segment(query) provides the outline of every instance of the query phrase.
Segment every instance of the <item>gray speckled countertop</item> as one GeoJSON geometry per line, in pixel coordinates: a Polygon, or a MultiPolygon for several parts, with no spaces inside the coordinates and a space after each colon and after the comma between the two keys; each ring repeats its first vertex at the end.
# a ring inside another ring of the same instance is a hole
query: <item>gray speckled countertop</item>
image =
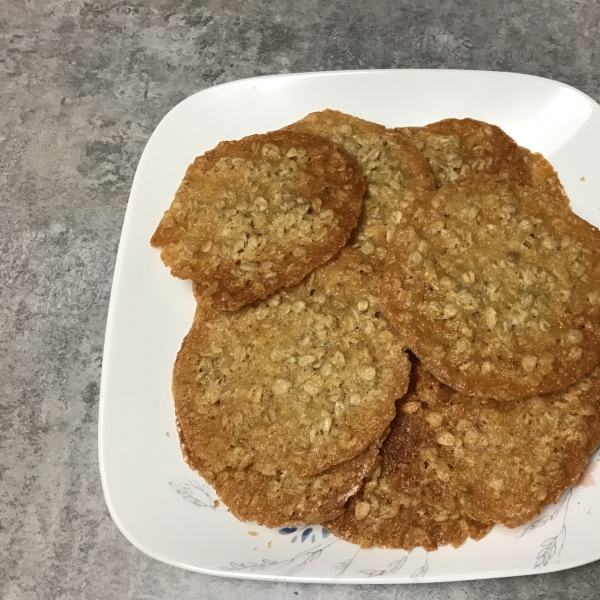
{"type": "Polygon", "coordinates": [[[142,148],[162,116],[187,95],[218,83],[264,74],[362,68],[451,68],[505,70],[538,75],[567,82],[600,101],[600,3],[589,0],[547,0],[525,3],[496,0],[478,3],[462,0],[361,1],[271,0],[243,1],[139,0],[109,2],[100,0],[0,0],[0,594],[3,599],[244,598],[479,599],[600,598],[600,563],[549,575],[487,581],[415,586],[336,587],[229,580],[182,571],[149,558],[129,544],[110,519],[101,491],[97,452],[98,395],[104,331],[114,261],[130,185],[142,148]]]}

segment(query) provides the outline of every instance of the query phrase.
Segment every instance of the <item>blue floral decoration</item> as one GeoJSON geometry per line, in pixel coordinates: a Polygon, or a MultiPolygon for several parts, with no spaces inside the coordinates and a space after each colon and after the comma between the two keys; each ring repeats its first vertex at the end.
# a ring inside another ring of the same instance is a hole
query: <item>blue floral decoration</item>
{"type": "MultiPolygon", "coordinates": [[[[300,527],[284,527],[279,529],[279,535],[289,535],[296,534],[291,538],[291,542],[294,543],[300,539],[300,542],[303,543],[310,538],[312,543],[315,543],[317,534],[315,533],[314,526],[307,526],[300,527]]],[[[324,540],[331,534],[328,530],[322,527],[321,528],[321,535],[324,540]]]]}

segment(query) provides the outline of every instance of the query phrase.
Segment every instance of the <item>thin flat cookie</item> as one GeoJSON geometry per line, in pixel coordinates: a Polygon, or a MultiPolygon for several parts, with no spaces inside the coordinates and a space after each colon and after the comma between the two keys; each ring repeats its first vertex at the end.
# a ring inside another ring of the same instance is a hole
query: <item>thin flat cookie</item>
{"type": "Polygon", "coordinates": [[[556,502],[564,490],[578,480],[588,461],[590,454],[600,442],[600,369],[596,368],[587,376],[565,390],[508,403],[474,398],[463,395],[440,383],[418,364],[409,391],[399,406],[393,429],[382,450],[386,473],[394,485],[404,492],[418,497],[433,507],[463,513],[476,520],[516,527],[526,523],[539,513],[544,506],[556,502]]]}
{"type": "Polygon", "coordinates": [[[363,253],[378,271],[383,269],[387,247],[404,208],[417,196],[426,191],[434,190],[435,186],[427,161],[421,152],[402,136],[387,130],[382,126],[333,110],[327,110],[310,114],[287,128],[291,130],[322,136],[341,146],[358,161],[367,184],[367,188],[362,213],[357,227],[351,237],[350,245],[363,253]]]}
{"type": "Polygon", "coordinates": [[[356,161],[342,149],[320,137],[286,131],[278,131],[266,134],[250,136],[238,141],[220,143],[216,148],[199,157],[190,165],[170,207],[165,213],[151,240],[151,245],[162,248],[161,257],[174,276],[195,281],[211,298],[212,305],[217,309],[234,310],[258,298],[264,298],[278,289],[296,284],[315,268],[335,255],[348,239],[360,214],[365,183],[356,161]]]}
{"type": "Polygon", "coordinates": [[[531,176],[524,156],[516,142],[499,127],[480,121],[468,118],[464,119],[450,118],[421,127],[410,127],[398,128],[394,130],[404,135],[422,151],[428,161],[438,188],[477,173],[487,173],[491,174],[508,173],[516,183],[523,185],[531,185],[531,176]]]}
{"type": "Polygon", "coordinates": [[[387,316],[425,367],[441,381],[465,394],[502,400],[511,400],[564,388],[581,378],[600,361],[600,231],[534,189],[515,186],[499,177],[477,175],[417,199],[406,209],[388,254],[383,290],[387,316]]]}
{"type": "Polygon", "coordinates": [[[352,459],[330,468],[324,472],[308,479],[298,479],[285,470],[270,476],[264,475],[250,467],[217,469],[191,453],[179,428],[182,452],[187,463],[203,477],[215,490],[220,499],[229,509],[235,517],[242,521],[253,521],[268,527],[275,527],[321,523],[339,516],[343,512],[346,501],[357,492],[366,476],[372,471],[378,460],[381,440],[373,444],[364,452],[352,459]]]}
{"type": "Polygon", "coordinates": [[[491,530],[492,525],[480,523],[457,513],[441,509],[434,509],[417,498],[396,490],[390,483],[379,465],[356,496],[351,498],[343,515],[325,525],[336,536],[365,548],[376,547],[410,550],[416,547],[422,547],[428,551],[432,551],[443,545],[461,546],[469,536],[476,541],[482,538],[491,530]]]}
{"type": "Polygon", "coordinates": [[[534,153],[523,147],[518,147],[515,141],[497,126],[471,119],[447,119],[422,127],[410,127],[394,129],[406,136],[426,157],[434,175],[437,187],[453,182],[476,173],[505,174],[519,184],[534,187],[565,207],[569,207],[569,200],[554,168],[540,153],[534,153]]]}
{"type": "Polygon", "coordinates": [[[555,170],[542,154],[538,153],[533,153],[526,148],[520,147],[521,154],[522,153],[528,168],[531,179],[529,185],[548,195],[553,201],[557,202],[566,208],[570,208],[570,201],[565,191],[555,170]]]}
{"type": "Polygon", "coordinates": [[[179,352],[174,369],[173,390],[178,418],[185,437],[193,453],[217,468],[250,466],[268,476],[284,468],[300,478],[305,478],[357,456],[383,434],[395,414],[395,400],[404,394],[408,385],[410,362],[403,348],[403,341],[395,334],[381,312],[379,293],[381,277],[367,274],[372,269],[355,250],[343,249],[336,259],[317,269],[299,285],[234,312],[205,311],[200,303],[195,321],[179,352]]]}

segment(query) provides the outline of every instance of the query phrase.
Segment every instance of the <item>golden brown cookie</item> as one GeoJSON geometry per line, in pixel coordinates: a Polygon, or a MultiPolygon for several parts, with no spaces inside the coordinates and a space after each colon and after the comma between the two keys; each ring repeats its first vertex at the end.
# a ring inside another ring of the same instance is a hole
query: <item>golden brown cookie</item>
{"type": "Polygon", "coordinates": [[[212,485],[220,499],[240,521],[255,521],[260,525],[271,527],[321,523],[342,514],[346,500],[356,493],[365,477],[372,471],[378,459],[378,452],[382,440],[377,441],[362,453],[350,460],[334,466],[322,473],[308,479],[299,479],[283,469],[271,476],[263,475],[251,467],[216,469],[191,453],[179,428],[182,452],[187,463],[212,485]]]}
{"type": "Polygon", "coordinates": [[[515,141],[497,126],[469,118],[463,119],[450,118],[421,127],[410,127],[398,128],[394,130],[404,135],[422,151],[428,161],[438,188],[442,186],[475,174],[483,172],[493,174],[508,173],[514,181],[522,185],[531,185],[531,176],[524,156],[515,141]]]}
{"type": "Polygon", "coordinates": [[[497,126],[471,119],[447,119],[422,127],[413,127],[399,128],[394,130],[403,134],[424,153],[434,174],[437,188],[477,173],[504,174],[511,177],[517,184],[531,186],[546,194],[564,206],[569,207],[570,203],[556,172],[550,163],[539,153],[534,153],[523,147],[518,147],[515,141],[497,126]]]}
{"type": "Polygon", "coordinates": [[[327,261],[345,244],[357,222],[366,186],[358,165],[344,150],[319,137],[287,131],[277,131],[267,134],[250,136],[238,141],[223,142],[190,165],[170,207],[165,213],[151,240],[153,246],[162,248],[161,258],[175,276],[196,281],[196,286],[205,289],[216,309],[234,310],[258,298],[264,298],[278,289],[296,284],[317,266],[327,261]]]}
{"type": "Polygon", "coordinates": [[[511,527],[522,525],[538,514],[545,505],[556,502],[565,489],[576,482],[586,466],[590,454],[600,442],[600,368],[596,368],[587,376],[565,390],[508,403],[469,397],[459,393],[439,382],[419,364],[415,370],[409,391],[398,407],[398,413],[392,431],[382,450],[386,473],[392,483],[404,492],[417,497],[434,507],[465,514],[478,521],[499,523],[511,527]]]}
{"type": "Polygon", "coordinates": [[[336,259],[317,269],[299,285],[234,312],[219,312],[204,309],[200,303],[194,323],[179,352],[174,369],[173,390],[178,418],[185,437],[193,453],[217,468],[250,466],[267,476],[284,469],[303,479],[356,456],[382,435],[395,414],[394,401],[407,390],[410,365],[401,340],[392,330],[382,313],[379,300],[380,276],[369,274],[372,269],[355,250],[344,249],[336,259]]]}
{"type": "Polygon", "coordinates": [[[380,466],[378,466],[355,497],[351,498],[343,514],[335,520],[326,523],[326,527],[338,537],[366,548],[377,547],[403,549],[408,551],[419,546],[430,552],[444,545],[460,546],[469,537],[477,541],[482,538],[491,530],[492,525],[480,523],[462,515],[445,510],[432,508],[418,498],[396,490],[385,475],[380,466]]]}
{"type": "Polygon", "coordinates": [[[516,187],[499,177],[479,175],[443,187],[437,192],[417,198],[405,211],[388,253],[383,290],[387,316],[426,368],[442,382],[468,395],[508,400],[561,389],[580,379],[600,361],[600,231],[533,188],[516,187]]]}
{"type": "Polygon", "coordinates": [[[358,161],[367,184],[367,190],[359,223],[350,240],[350,245],[363,253],[377,270],[383,270],[388,242],[391,238],[404,208],[417,196],[425,191],[435,190],[435,186],[427,161],[421,152],[402,136],[387,130],[382,126],[333,110],[325,110],[310,114],[288,128],[292,130],[321,136],[341,146],[358,161]]]}
{"type": "Polygon", "coordinates": [[[529,185],[548,195],[553,201],[557,202],[566,208],[570,208],[570,202],[555,170],[542,154],[538,153],[533,153],[526,148],[520,147],[520,150],[528,167],[530,179],[529,185]]]}

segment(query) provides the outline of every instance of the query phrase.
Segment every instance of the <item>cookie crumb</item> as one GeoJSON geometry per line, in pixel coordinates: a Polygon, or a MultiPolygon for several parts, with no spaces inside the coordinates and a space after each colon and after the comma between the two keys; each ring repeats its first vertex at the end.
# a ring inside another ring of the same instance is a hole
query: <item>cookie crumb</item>
{"type": "Polygon", "coordinates": [[[250,530],[249,529],[248,534],[252,536],[257,536],[258,534],[258,532],[250,530]]]}

